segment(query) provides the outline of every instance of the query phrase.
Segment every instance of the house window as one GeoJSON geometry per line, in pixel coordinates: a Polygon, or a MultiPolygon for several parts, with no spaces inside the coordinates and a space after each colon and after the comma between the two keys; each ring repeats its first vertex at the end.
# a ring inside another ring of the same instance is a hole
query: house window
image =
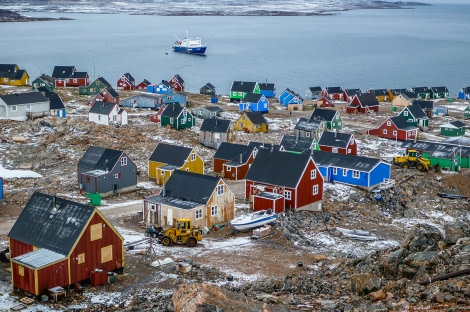
{"type": "Polygon", "coordinates": [[[315,179],[316,177],[316,170],[311,170],[311,179],[315,179]]]}
{"type": "Polygon", "coordinates": [[[284,193],[284,195],[285,199],[289,200],[293,199],[291,197],[292,194],[291,191],[289,191],[285,190],[284,193]]]}
{"type": "Polygon", "coordinates": [[[414,135],[414,131],[409,131],[408,134],[408,136],[413,136],[414,135]]]}
{"type": "Polygon", "coordinates": [[[184,118],[182,119],[181,120],[181,124],[185,124],[186,120],[184,118]]]}
{"type": "Polygon", "coordinates": [[[391,121],[389,119],[387,122],[387,126],[391,126],[391,121]]]}
{"type": "Polygon", "coordinates": [[[105,263],[110,261],[113,260],[113,246],[111,245],[107,245],[109,246],[102,247],[101,250],[101,263],[105,263]]]}
{"type": "Polygon", "coordinates": [[[18,268],[18,273],[20,276],[24,276],[24,267],[19,265],[18,268]]]}
{"type": "Polygon", "coordinates": [[[121,166],[126,166],[127,164],[127,157],[122,157],[121,160],[121,166]]]}
{"type": "Polygon", "coordinates": [[[231,166],[226,166],[226,171],[231,171],[231,166]]]}
{"type": "Polygon", "coordinates": [[[404,116],[408,116],[408,111],[405,111],[403,112],[404,116]]]}
{"type": "Polygon", "coordinates": [[[116,179],[118,179],[122,176],[121,175],[120,173],[116,173],[115,176],[116,179]]]}
{"type": "Polygon", "coordinates": [[[351,149],[349,147],[347,150],[347,154],[351,154],[351,149]]]}
{"type": "Polygon", "coordinates": [[[196,159],[196,155],[197,154],[193,153],[191,155],[191,161],[195,161],[196,159]]]}
{"type": "Polygon", "coordinates": [[[353,178],[354,178],[358,179],[360,176],[359,171],[355,170],[353,172],[353,178]]]}
{"type": "Polygon", "coordinates": [[[73,79],[73,82],[76,83],[77,83],[78,80],[77,79],[73,79]]]}
{"type": "Polygon", "coordinates": [[[311,194],[316,195],[318,194],[318,185],[314,185],[313,188],[313,193],[311,194]]]}
{"type": "Polygon", "coordinates": [[[347,171],[347,169],[343,169],[342,172],[343,176],[347,176],[348,169],[347,171]]]}
{"type": "Polygon", "coordinates": [[[397,131],[395,129],[393,132],[393,136],[397,137],[395,136],[397,136],[397,131]]]}
{"type": "Polygon", "coordinates": [[[387,134],[387,129],[383,129],[383,134],[387,134]]]}
{"type": "Polygon", "coordinates": [[[31,104],[26,104],[26,110],[31,110],[31,104]]]}
{"type": "Polygon", "coordinates": [[[85,176],[85,181],[86,183],[90,183],[90,176],[88,175],[85,176]]]}
{"type": "Polygon", "coordinates": [[[337,175],[337,168],[333,168],[333,175],[337,175]]]}
{"type": "Polygon", "coordinates": [[[98,120],[101,120],[101,115],[98,115],[98,120]]]}
{"type": "Polygon", "coordinates": [[[202,209],[196,209],[195,214],[195,219],[201,219],[202,217],[202,209]]]}
{"type": "Polygon", "coordinates": [[[223,195],[224,193],[224,185],[218,185],[217,188],[217,195],[223,195]]]}
{"type": "Polygon", "coordinates": [[[211,209],[211,216],[214,216],[218,214],[218,207],[216,206],[212,206],[211,209]]]}
{"type": "Polygon", "coordinates": [[[334,147],[332,149],[332,153],[338,153],[338,148],[334,147]]]}
{"type": "Polygon", "coordinates": [[[152,212],[156,212],[156,205],[154,204],[150,204],[150,206],[149,210],[152,212]]]}
{"type": "Polygon", "coordinates": [[[82,253],[78,255],[77,257],[77,261],[78,263],[76,264],[80,264],[85,263],[85,253],[82,253]]]}
{"type": "Polygon", "coordinates": [[[171,125],[174,121],[174,118],[172,116],[170,119],[170,120],[171,125]]]}
{"type": "Polygon", "coordinates": [[[94,241],[102,238],[102,227],[103,227],[102,223],[98,223],[90,226],[90,241],[94,241]]]}
{"type": "Polygon", "coordinates": [[[17,111],[17,107],[18,106],[15,105],[11,106],[11,111],[17,111]]]}

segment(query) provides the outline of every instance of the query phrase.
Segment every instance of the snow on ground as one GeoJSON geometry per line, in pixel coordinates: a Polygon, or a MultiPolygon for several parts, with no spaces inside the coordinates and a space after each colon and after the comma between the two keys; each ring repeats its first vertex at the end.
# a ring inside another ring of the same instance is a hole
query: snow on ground
{"type": "Polygon", "coordinates": [[[0,164],[0,175],[3,179],[22,178],[40,178],[43,176],[31,170],[11,170],[4,168],[2,164],[0,164]]]}

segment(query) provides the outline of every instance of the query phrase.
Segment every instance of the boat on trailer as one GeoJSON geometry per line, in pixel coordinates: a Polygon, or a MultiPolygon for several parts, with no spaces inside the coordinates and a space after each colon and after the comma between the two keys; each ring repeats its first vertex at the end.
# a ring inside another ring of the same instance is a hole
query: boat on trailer
{"type": "Polygon", "coordinates": [[[236,230],[241,231],[246,231],[269,224],[274,223],[277,219],[277,214],[270,209],[266,210],[263,210],[245,214],[234,219],[230,223],[232,227],[236,230]]]}
{"type": "Polygon", "coordinates": [[[186,36],[185,38],[181,40],[177,38],[177,39],[172,47],[172,49],[176,52],[184,53],[189,54],[204,55],[207,47],[206,45],[202,43],[202,39],[198,37],[189,37],[188,32],[187,30],[186,32],[186,36]]]}

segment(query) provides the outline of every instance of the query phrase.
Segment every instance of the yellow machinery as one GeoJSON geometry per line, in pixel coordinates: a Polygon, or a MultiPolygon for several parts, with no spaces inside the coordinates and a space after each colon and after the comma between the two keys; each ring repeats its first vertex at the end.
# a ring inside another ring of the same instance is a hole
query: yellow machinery
{"type": "Polygon", "coordinates": [[[163,231],[162,235],[159,235],[159,241],[165,246],[169,246],[173,244],[185,244],[190,247],[195,247],[197,244],[197,242],[202,240],[202,230],[197,226],[192,226],[192,219],[177,219],[175,227],[171,227],[163,231]]]}
{"type": "Polygon", "coordinates": [[[405,169],[411,168],[415,168],[422,172],[430,170],[430,160],[421,156],[417,150],[412,149],[408,149],[399,155],[393,157],[393,164],[401,167],[405,169]]]}

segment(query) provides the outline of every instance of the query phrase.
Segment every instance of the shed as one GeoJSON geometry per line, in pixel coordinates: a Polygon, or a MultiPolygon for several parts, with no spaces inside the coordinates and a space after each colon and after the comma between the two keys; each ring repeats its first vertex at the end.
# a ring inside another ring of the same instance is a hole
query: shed
{"type": "Polygon", "coordinates": [[[276,97],[276,87],[274,83],[269,83],[265,82],[267,83],[258,83],[260,91],[260,94],[264,95],[267,98],[272,98],[276,97]]]}
{"type": "Polygon", "coordinates": [[[232,125],[230,120],[216,118],[214,119],[204,119],[200,127],[199,134],[199,143],[205,146],[210,147],[217,149],[223,142],[232,142],[233,138],[233,132],[232,125]]]}
{"type": "Polygon", "coordinates": [[[453,137],[466,135],[465,134],[465,130],[467,126],[466,124],[458,120],[455,120],[451,122],[440,126],[440,134],[444,136],[453,136],[453,137]]]}
{"type": "Polygon", "coordinates": [[[277,213],[281,213],[285,211],[285,199],[283,195],[277,193],[271,192],[264,192],[262,191],[253,195],[253,210],[256,211],[272,209],[273,212],[277,213]]]}
{"type": "Polygon", "coordinates": [[[200,94],[212,96],[216,96],[216,90],[214,86],[209,82],[200,88],[200,94]]]}

